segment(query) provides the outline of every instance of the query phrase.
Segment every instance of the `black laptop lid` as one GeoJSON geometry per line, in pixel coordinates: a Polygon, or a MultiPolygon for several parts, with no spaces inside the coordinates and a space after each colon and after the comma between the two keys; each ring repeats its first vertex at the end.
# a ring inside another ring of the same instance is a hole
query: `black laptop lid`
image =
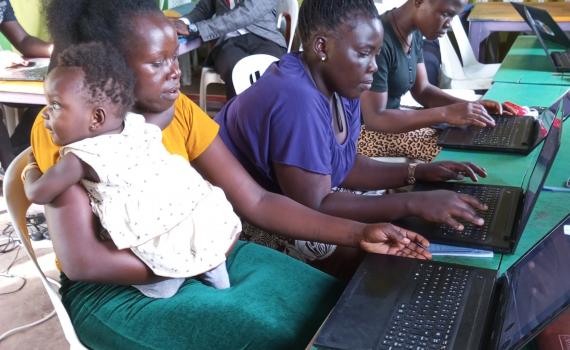
{"type": "Polygon", "coordinates": [[[536,336],[545,326],[562,312],[570,303],[570,236],[564,226],[570,225],[570,213],[560,223],[505,273],[505,295],[507,302],[498,345],[498,349],[514,349],[519,348],[536,336]]]}
{"type": "MultiPolygon", "coordinates": [[[[562,45],[567,48],[570,48],[570,40],[565,33],[550,15],[547,11],[539,8],[528,6],[518,3],[511,2],[511,3],[519,13],[523,19],[527,22],[536,35],[541,38],[562,45]]],[[[546,46],[544,50],[547,50],[546,46]]]]}
{"type": "Polygon", "coordinates": [[[538,156],[533,169],[531,173],[526,187],[521,215],[519,215],[519,221],[516,227],[516,242],[521,235],[528,221],[550,169],[553,163],[559,148],[561,140],[562,126],[562,119],[563,103],[560,103],[556,116],[544,141],[544,144],[538,156]]]}

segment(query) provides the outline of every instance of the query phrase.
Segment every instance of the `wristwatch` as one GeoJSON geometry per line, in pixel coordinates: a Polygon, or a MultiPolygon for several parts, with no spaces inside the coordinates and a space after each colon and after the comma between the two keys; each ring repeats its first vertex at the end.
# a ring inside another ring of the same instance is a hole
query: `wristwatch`
{"type": "Polygon", "coordinates": [[[416,183],[415,172],[416,166],[417,168],[418,163],[409,163],[408,168],[408,176],[406,180],[406,182],[408,185],[412,185],[416,183]]]}
{"type": "Polygon", "coordinates": [[[185,24],[186,24],[187,27],[189,32],[192,33],[197,33],[198,31],[198,30],[197,26],[193,23],[191,23],[189,19],[184,17],[179,17],[178,20],[179,20],[185,24]]]}

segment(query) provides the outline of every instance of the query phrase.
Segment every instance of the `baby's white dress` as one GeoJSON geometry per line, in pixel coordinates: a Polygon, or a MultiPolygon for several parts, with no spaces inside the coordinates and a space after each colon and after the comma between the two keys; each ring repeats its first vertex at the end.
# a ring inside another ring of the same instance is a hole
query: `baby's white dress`
{"type": "Polygon", "coordinates": [[[210,184],[181,156],[170,154],[162,144],[162,131],[155,125],[146,123],[143,116],[129,112],[125,117],[124,130],[119,134],[109,134],[83,140],[61,147],[61,156],[71,152],[93,168],[101,182],[81,181],[89,195],[93,211],[100,219],[101,223],[119,249],[129,248],[158,275],[169,277],[191,277],[204,273],[225,262],[225,255],[241,230],[241,223],[221,189],[210,184]]]}

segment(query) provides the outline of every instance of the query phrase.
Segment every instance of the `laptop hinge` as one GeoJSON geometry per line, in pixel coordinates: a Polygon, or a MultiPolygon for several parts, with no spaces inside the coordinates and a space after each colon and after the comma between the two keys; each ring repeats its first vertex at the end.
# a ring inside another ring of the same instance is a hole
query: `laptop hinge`
{"type": "Polygon", "coordinates": [[[490,313],[486,328],[489,332],[485,338],[489,342],[480,348],[482,349],[497,349],[499,344],[501,334],[508,303],[508,284],[507,279],[502,275],[495,284],[492,300],[490,313]]]}
{"type": "Polygon", "coordinates": [[[523,188],[521,188],[521,198],[518,203],[515,216],[516,220],[513,227],[513,234],[511,238],[511,248],[512,246],[511,252],[515,252],[516,249],[524,228],[521,228],[522,222],[524,218],[522,218],[522,213],[524,208],[524,204],[525,198],[527,194],[525,193],[523,188]]]}

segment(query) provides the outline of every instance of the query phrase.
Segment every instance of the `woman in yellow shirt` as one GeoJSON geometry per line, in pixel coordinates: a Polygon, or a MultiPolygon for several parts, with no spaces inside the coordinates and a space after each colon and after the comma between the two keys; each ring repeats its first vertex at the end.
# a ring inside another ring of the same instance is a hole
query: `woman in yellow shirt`
{"type": "MultiPolygon", "coordinates": [[[[46,207],[46,214],[53,243],[64,273],[62,295],[80,339],[91,348],[224,348],[256,348],[289,349],[305,347],[338,297],[340,284],[329,276],[277,252],[249,243],[239,242],[227,260],[232,287],[221,292],[191,279],[187,280],[177,295],[169,299],[149,300],[127,285],[149,283],[157,280],[150,270],[128,250],[118,250],[111,241],[102,241],[97,238],[99,225],[92,213],[85,191],[80,185],[75,185],[46,207]]],[[[153,0],[101,0],[97,1],[53,0],[48,9],[50,30],[58,52],[70,44],[94,40],[110,41],[121,51],[136,77],[134,112],[143,114],[148,121],[163,128],[163,142],[169,151],[184,156],[209,181],[222,188],[238,212],[256,225],[294,237],[316,240],[357,247],[376,252],[428,258],[429,254],[416,244],[428,244],[422,237],[388,224],[368,225],[320,214],[284,197],[266,192],[254,182],[217,137],[218,125],[178,91],[180,74],[176,56],[177,44],[175,29],[157,9],[153,0]]],[[[35,122],[32,133],[32,147],[40,169],[44,171],[57,161],[58,152],[40,116],[35,122]]]]}

